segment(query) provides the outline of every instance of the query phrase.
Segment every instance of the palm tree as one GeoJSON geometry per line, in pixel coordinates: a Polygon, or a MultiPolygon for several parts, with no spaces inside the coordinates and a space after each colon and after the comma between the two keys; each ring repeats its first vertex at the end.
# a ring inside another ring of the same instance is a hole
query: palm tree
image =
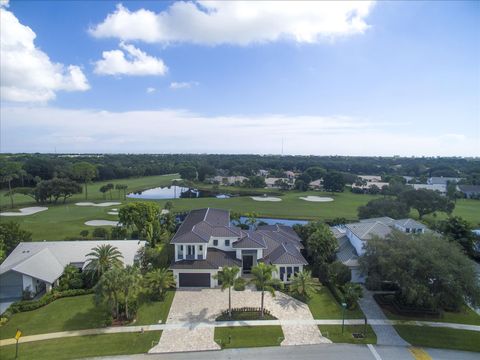
{"type": "Polygon", "coordinates": [[[213,278],[218,279],[221,283],[221,287],[222,291],[228,288],[229,308],[229,316],[231,319],[232,315],[231,298],[231,287],[235,285],[235,281],[240,270],[240,268],[235,266],[231,267],[224,267],[222,271],[217,273],[213,278]]]}
{"type": "Polygon", "coordinates": [[[104,273],[101,277],[99,281],[94,288],[96,297],[95,298],[97,303],[99,303],[106,299],[107,303],[111,306],[112,315],[118,320],[119,314],[119,296],[122,289],[123,278],[122,269],[114,267],[104,273]]]}
{"type": "Polygon", "coordinates": [[[91,252],[87,254],[87,260],[88,262],[86,268],[87,271],[91,271],[93,276],[97,274],[99,279],[107,270],[117,267],[121,267],[123,264],[122,259],[123,257],[120,251],[115,247],[109,244],[104,244],[93,248],[91,252]]]}
{"type": "Polygon", "coordinates": [[[320,285],[316,280],[312,278],[311,271],[307,270],[303,270],[303,271],[296,273],[292,279],[290,285],[290,291],[295,293],[302,297],[307,298],[312,295],[315,291],[319,289],[320,285]]]}
{"type": "Polygon", "coordinates": [[[128,266],[122,271],[121,282],[121,286],[124,299],[125,303],[125,315],[128,320],[130,317],[128,305],[130,298],[138,292],[140,288],[140,284],[141,276],[139,271],[137,267],[128,266]]]}
{"type": "Polygon", "coordinates": [[[275,286],[283,287],[283,283],[279,279],[273,278],[273,275],[277,270],[275,265],[268,265],[262,262],[252,268],[251,272],[253,276],[251,283],[255,284],[257,290],[261,291],[261,317],[264,318],[264,294],[267,290],[274,298],[275,294],[275,286]]]}
{"type": "Polygon", "coordinates": [[[166,268],[159,268],[161,269],[156,269],[149,272],[144,276],[145,286],[152,294],[158,294],[159,298],[163,299],[166,290],[175,286],[176,284],[173,275],[173,273],[166,268]]]}
{"type": "Polygon", "coordinates": [[[247,220],[245,221],[248,226],[252,229],[255,229],[256,225],[258,221],[257,220],[258,215],[254,212],[247,214],[247,220]]]}

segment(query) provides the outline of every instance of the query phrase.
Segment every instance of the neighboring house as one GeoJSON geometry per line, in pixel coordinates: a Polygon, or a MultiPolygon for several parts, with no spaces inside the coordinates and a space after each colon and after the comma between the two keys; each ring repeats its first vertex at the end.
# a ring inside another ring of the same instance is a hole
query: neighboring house
{"type": "Polygon", "coordinates": [[[309,184],[309,188],[313,190],[322,190],[323,188],[323,179],[316,179],[318,180],[311,181],[309,184]]]}
{"type": "Polygon", "coordinates": [[[268,170],[260,169],[259,171],[258,169],[257,175],[260,176],[267,177],[269,175],[269,171],[268,170]]]}
{"type": "Polygon", "coordinates": [[[243,230],[230,224],[230,212],[225,210],[206,208],[191,211],[181,225],[171,241],[175,248],[175,258],[171,265],[177,285],[177,287],[218,287],[218,282],[214,277],[224,267],[237,266],[241,268],[241,274],[248,274],[253,266],[260,262],[276,265],[277,269],[275,276],[284,282],[288,282],[290,277],[303,269],[307,262],[300,252],[303,247],[297,234],[289,226],[273,225],[260,226],[255,230],[243,230]]]}
{"type": "Polygon", "coordinates": [[[372,182],[377,183],[382,182],[381,176],[377,175],[359,175],[358,177],[367,182],[372,182]]]}
{"type": "Polygon", "coordinates": [[[243,176],[216,176],[212,179],[214,183],[216,183],[224,185],[234,185],[243,183],[246,180],[248,180],[248,178],[243,176]]]}
{"type": "Polygon", "coordinates": [[[375,186],[379,189],[381,190],[383,186],[389,186],[389,183],[387,182],[383,182],[369,181],[371,182],[367,182],[363,185],[360,185],[352,184],[352,188],[357,188],[365,190],[367,190],[375,186]]]}
{"type": "Polygon", "coordinates": [[[465,197],[468,198],[480,198],[480,185],[458,185],[457,188],[457,190],[464,194],[465,197]]]}
{"type": "Polygon", "coordinates": [[[0,266],[0,302],[6,299],[21,298],[24,291],[29,291],[34,295],[43,291],[49,292],[63,273],[65,266],[71,264],[80,269],[84,269],[88,262],[87,255],[94,248],[100,245],[109,244],[117,248],[122,253],[124,265],[133,265],[135,257],[139,249],[145,245],[145,241],[131,240],[110,240],[106,241],[61,241],[23,242],[18,245],[0,266]]]}
{"type": "Polygon", "coordinates": [[[286,178],[277,178],[271,177],[265,179],[266,187],[269,188],[280,188],[280,186],[278,184],[279,181],[283,181],[287,183],[289,187],[289,188],[293,188],[294,184],[294,179],[286,178]]]}
{"type": "Polygon", "coordinates": [[[436,191],[442,194],[443,195],[445,195],[447,191],[447,185],[445,184],[412,184],[412,185],[415,190],[424,189],[429,190],[436,191]]]}
{"type": "Polygon", "coordinates": [[[374,237],[384,238],[391,233],[394,229],[405,233],[414,234],[424,233],[429,230],[426,226],[412,219],[405,219],[395,220],[389,217],[374,218],[361,220],[360,222],[347,224],[345,225],[332,227],[331,229],[338,242],[337,259],[350,268],[352,277],[352,282],[364,282],[365,278],[361,273],[358,261],[358,257],[365,253],[364,249],[366,242],[374,237]]]}
{"type": "Polygon", "coordinates": [[[288,179],[294,179],[295,177],[295,173],[291,171],[287,171],[286,170],[285,175],[288,179]]]}
{"type": "Polygon", "coordinates": [[[431,177],[427,179],[427,184],[430,185],[444,185],[446,186],[448,182],[452,182],[457,183],[461,180],[461,178],[453,177],[431,177]]]}

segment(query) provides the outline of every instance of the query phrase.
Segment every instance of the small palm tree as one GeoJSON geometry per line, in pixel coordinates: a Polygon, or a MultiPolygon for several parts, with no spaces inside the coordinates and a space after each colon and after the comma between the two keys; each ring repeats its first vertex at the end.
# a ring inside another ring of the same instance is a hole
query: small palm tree
{"type": "Polygon", "coordinates": [[[140,289],[140,284],[141,276],[139,271],[137,267],[128,266],[122,271],[121,282],[121,286],[124,299],[125,303],[125,315],[128,320],[130,317],[128,304],[131,297],[135,296],[140,289]]]}
{"type": "Polygon", "coordinates": [[[166,268],[162,268],[160,269],[156,269],[147,273],[144,278],[145,283],[145,287],[150,290],[150,292],[154,294],[158,294],[159,298],[164,299],[165,291],[170,288],[175,287],[176,284],[172,272],[166,268]]]}
{"type": "Polygon", "coordinates": [[[119,316],[119,296],[122,289],[123,276],[121,268],[116,268],[114,267],[105,272],[101,277],[99,281],[95,286],[95,298],[97,303],[101,303],[105,301],[110,305],[113,317],[114,316],[117,320],[119,316]]]}
{"type": "Polygon", "coordinates": [[[221,283],[221,287],[222,291],[228,288],[229,308],[229,316],[231,319],[232,315],[231,298],[231,289],[234,284],[240,269],[239,267],[234,266],[232,267],[224,267],[223,270],[216,275],[214,275],[214,278],[219,280],[221,283]]]}
{"type": "Polygon", "coordinates": [[[313,293],[320,288],[319,282],[312,277],[311,271],[307,270],[303,270],[303,271],[296,273],[293,277],[290,284],[290,291],[299,295],[300,297],[307,298],[313,294],[313,293]]]}
{"type": "Polygon", "coordinates": [[[93,248],[91,252],[87,254],[87,260],[88,262],[86,268],[87,271],[91,271],[93,276],[97,275],[99,279],[107,270],[116,267],[121,267],[123,264],[122,259],[123,257],[120,251],[115,247],[109,244],[104,244],[93,248]]]}
{"type": "Polygon", "coordinates": [[[279,279],[273,278],[273,274],[277,271],[276,267],[273,265],[268,265],[262,262],[252,268],[251,272],[253,276],[251,283],[255,284],[257,290],[261,291],[261,317],[264,318],[264,294],[267,290],[274,298],[275,294],[275,286],[283,287],[283,283],[279,279]]]}

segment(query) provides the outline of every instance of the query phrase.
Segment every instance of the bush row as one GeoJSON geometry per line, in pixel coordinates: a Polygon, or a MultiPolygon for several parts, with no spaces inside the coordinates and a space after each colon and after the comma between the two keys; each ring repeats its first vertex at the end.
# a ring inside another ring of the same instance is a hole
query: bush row
{"type": "MultiPolygon", "coordinates": [[[[255,313],[259,313],[261,312],[261,308],[255,307],[243,307],[239,308],[232,308],[232,314],[239,313],[248,312],[255,313]]],[[[227,316],[228,318],[229,313],[228,309],[223,311],[222,312],[220,316],[221,317],[227,316]]],[[[264,308],[264,315],[268,316],[272,316],[270,311],[269,310],[264,308]]]]}

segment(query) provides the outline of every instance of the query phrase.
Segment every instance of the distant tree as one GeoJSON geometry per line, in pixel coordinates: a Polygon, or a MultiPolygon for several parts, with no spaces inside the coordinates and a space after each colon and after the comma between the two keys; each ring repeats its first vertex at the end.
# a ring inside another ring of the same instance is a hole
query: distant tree
{"type": "Polygon", "coordinates": [[[164,206],[165,211],[166,210],[170,210],[169,211],[173,209],[174,205],[172,201],[167,201],[164,206]]]}
{"type": "Polygon", "coordinates": [[[231,294],[231,288],[235,285],[235,281],[240,270],[240,268],[236,266],[231,267],[224,267],[223,270],[218,272],[217,275],[214,275],[214,278],[219,280],[219,284],[220,282],[222,291],[228,288],[228,309],[230,318],[232,317],[231,294]]]}
{"type": "Polygon", "coordinates": [[[305,170],[305,173],[310,176],[311,179],[313,180],[317,180],[323,178],[326,174],[327,173],[325,169],[321,167],[315,166],[314,167],[310,167],[305,170]]]}
{"type": "Polygon", "coordinates": [[[358,217],[361,219],[366,219],[376,217],[382,217],[387,216],[392,218],[397,219],[405,218],[409,216],[409,209],[407,205],[403,202],[397,200],[391,199],[385,199],[376,199],[369,201],[366,205],[358,207],[358,217]]]}
{"type": "Polygon", "coordinates": [[[323,186],[326,191],[331,192],[343,192],[345,185],[345,181],[343,176],[341,173],[332,171],[326,174],[323,179],[323,186]]]}
{"type": "Polygon", "coordinates": [[[302,271],[297,273],[291,278],[290,287],[290,291],[292,292],[301,298],[307,299],[315,293],[320,287],[318,280],[313,278],[311,271],[307,270],[302,271]]]}
{"type": "Polygon", "coordinates": [[[213,166],[205,164],[198,167],[198,180],[203,182],[208,176],[210,176],[215,175],[216,171],[216,170],[213,166]]]}
{"type": "Polygon", "coordinates": [[[108,239],[108,230],[102,227],[97,227],[93,230],[92,235],[95,238],[108,239]]]}
{"type": "Polygon", "coordinates": [[[261,293],[261,318],[265,317],[264,316],[264,295],[267,290],[274,298],[275,294],[275,287],[283,288],[283,283],[278,279],[274,278],[273,275],[277,270],[275,265],[268,265],[260,261],[256,266],[252,267],[251,272],[253,277],[251,281],[261,293]]]}
{"type": "Polygon", "coordinates": [[[264,177],[260,176],[251,176],[244,182],[245,186],[251,188],[263,188],[266,186],[265,179],[264,177]]]}
{"type": "Polygon", "coordinates": [[[83,182],[85,187],[85,199],[89,198],[88,197],[88,189],[87,184],[97,176],[97,168],[93,165],[87,162],[81,162],[75,163],[72,167],[72,176],[76,179],[83,182]]]}
{"type": "Polygon", "coordinates": [[[89,230],[82,230],[80,233],[80,234],[83,238],[87,238],[89,234],[89,230]]]}
{"type": "Polygon", "coordinates": [[[473,232],[473,228],[469,222],[464,219],[460,217],[449,217],[448,219],[441,221],[438,226],[438,230],[450,240],[458,243],[469,256],[473,256],[474,250],[474,246],[475,236],[473,232]]]}
{"type": "Polygon", "coordinates": [[[120,199],[120,192],[123,191],[123,195],[124,201],[126,198],[126,191],[128,187],[128,185],[124,184],[116,184],[115,187],[116,190],[118,190],[118,196],[120,199]]]}
{"type": "Polygon", "coordinates": [[[186,180],[193,181],[197,179],[197,170],[194,166],[188,165],[182,165],[184,166],[180,167],[178,171],[182,179],[186,180]]]}
{"type": "Polygon", "coordinates": [[[302,191],[306,191],[311,181],[316,180],[311,176],[307,173],[305,172],[300,175],[299,175],[295,181],[295,187],[300,190],[302,191]],[[305,190],[302,190],[303,187],[305,190]],[[300,181],[300,184],[296,184],[299,183],[300,181]],[[303,182],[303,186],[302,185],[303,182]]]}
{"type": "Polygon", "coordinates": [[[458,245],[432,233],[419,235],[414,237],[398,232],[394,232],[383,239],[375,238],[367,242],[365,253],[360,259],[361,266],[369,278],[373,276],[382,280],[395,281],[398,285],[399,289],[395,296],[399,302],[411,306],[421,308],[446,309],[460,309],[466,302],[475,307],[480,301],[480,288],[473,262],[465,256],[458,245]]]}
{"type": "Polygon", "coordinates": [[[132,202],[122,207],[119,212],[119,220],[122,225],[127,228],[132,226],[136,228],[141,238],[147,240],[151,246],[154,246],[159,238],[161,232],[160,215],[160,209],[157,204],[150,202],[132,202]]]}
{"type": "Polygon", "coordinates": [[[18,162],[6,161],[2,161],[0,164],[0,182],[8,184],[8,196],[10,197],[11,207],[12,209],[14,206],[13,195],[11,183],[14,179],[18,179],[22,170],[22,164],[18,162]]]}
{"type": "Polygon", "coordinates": [[[380,193],[381,192],[380,188],[377,187],[379,186],[373,185],[368,188],[368,193],[372,195],[376,195],[380,193]]]}
{"type": "MultiPolygon", "coordinates": [[[[77,183],[69,179],[63,178],[54,178],[49,180],[44,180],[37,183],[35,188],[31,191],[31,195],[38,202],[42,204],[46,202],[57,203],[60,198],[62,198],[64,204],[66,200],[76,194],[80,194],[82,191],[82,187],[77,183]]],[[[18,191],[23,192],[23,189],[18,191]]],[[[29,194],[26,191],[25,194],[29,194]]]]}
{"type": "Polygon", "coordinates": [[[112,227],[110,231],[110,239],[126,239],[128,234],[127,233],[127,229],[123,227],[119,226],[114,226],[116,227],[112,227]]]}
{"type": "Polygon", "coordinates": [[[296,189],[303,192],[308,190],[308,188],[309,184],[306,184],[303,180],[299,179],[298,178],[295,182],[295,189],[296,189]]]}
{"type": "Polygon", "coordinates": [[[104,185],[100,187],[99,190],[103,195],[103,199],[105,200],[106,198],[106,194],[109,190],[108,186],[106,185],[104,185]]]}
{"type": "Polygon", "coordinates": [[[279,179],[275,181],[275,186],[283,190],[288,190],[290,188],[290,184],[284,179],[279,179]]]}
{"type": "Polygon", "coordinates": [[[446,198],[439,193],[435,191],[424,189],[417,190],[408,190],[402,193],[398,197],[398,199],[403,202],[409,207],[411,207],[417,210],[419,214],[420,219],[422,219],[424,215],[438,211],[442,211],[444,212],[451,213],[455,205],[446,198]]]}
{"type": "Polygon", "coordinates": [[[8,256],[15,248],[20,242],[30,242],[32,237],[32,233],[28,231],[22,229],[18,223],[14,222],[10,222],[0,221],[0,241],[3,245],[2,247],[5,252],[5,256],[8,256]]]}
{"type": "Polygon", "coordinates": [[[342,286],[351,281],[351,272],[350,268],[339,261],[335,261],[329,265],[328,274],[329,282],[337,286],[342,286]]]}

